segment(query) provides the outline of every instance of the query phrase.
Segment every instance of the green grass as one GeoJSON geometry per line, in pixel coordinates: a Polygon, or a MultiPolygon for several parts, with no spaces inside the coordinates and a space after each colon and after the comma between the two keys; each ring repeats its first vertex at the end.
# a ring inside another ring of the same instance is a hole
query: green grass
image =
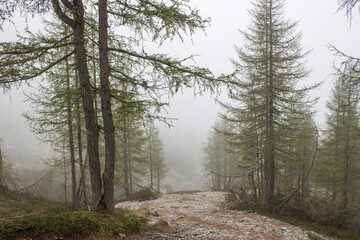
{"type": "Polygon", "coordinates": [[[154,191],[153,191],[149,188],[145,188],[141,190],[130,195],[130,197],[119,200],[120,202],[129,201],[144,201],[157,199],[160,195],[160,194],[154,191]]]}
{"type": "Polygon", "coordinates": [[[14,216],[19,216],[38,213],[59,213],[63,212],[70,211],[63,202],[53,200],[49,200],[42,197],[38,197],[28,194],[21,194],[13,192],[8,189],[4,187],[0,186],[0,219],[13,217],[14,216]]]}
{"type": "Polygon", "coordinates": [[[204,191],[198,190],[182,190],[184,191],[179,191],[172,193],[169,194],[181,194],[179,195],[185,194],[189,194],[200,193],[204,191]]]}
{"type": "Polygon", "coordinates": [[[3,187],[0,187],[0,223],[0,240],[13,239],[21,237],[32,238],[40,238],[48,236],[67,237],[86,236],[90,234],[99,234],[105,236],[112,236],[121,234],[137,234],[141,232],[145,225],[146,220],[132,215],[127,211],[118,208],[113,216],[84,212],[77,212],[67,208],[63,202],[48,200],[44,198],[32,196],[27,194],[17,194],[3,187]]]}
{"type": "MultiPolygon", "coordinates": [[[[301,228],[306,230],[311,231],[334,238],[344,240],[360,240],[360,236],[356,235],[355,233],[345,229],[339,228],[335,226],[329,225],[325,225],[311,221],[298,218],[295,216],[290,216],[285,213],[281,214],[272,213],[257,204],[247,203],[241,202],[239,201],[235,203],[230,201],[234,200],[230,193],[227,198],[229,205],[228,205],[231,210],[247,211],[279,220],[301,228]]],[[[319,238],[314,235],[310,233],[309,238],[313,240],[318,240],[319,238]]]]}

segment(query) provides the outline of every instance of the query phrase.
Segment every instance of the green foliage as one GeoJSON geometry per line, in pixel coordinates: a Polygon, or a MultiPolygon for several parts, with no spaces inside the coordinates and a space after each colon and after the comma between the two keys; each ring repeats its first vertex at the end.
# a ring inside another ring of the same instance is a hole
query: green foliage
{"type": "Polygon", "coordinates": [[[149,188],[144,188],[139,191],[135,192],[136,193],[131,194],[129,198],[124,199],[124,201],[143,201],[157,199],[159,197],[159,193],[157,193],[153,191],[149,188]]]}
{"type": "Polygon", "coordinates": [[[199,193],[203,191],[197,190],[182,190],[184,191],[179,191],[172,193],[169,194],[180,194],[181,195],[186,194],[190,194],[199,193]]]}
{"type": "Polygon", "coordinates": [[[110,236],[122,234],[136,234],[141,232],[145,223],[145,219],[134,216],[128,212],[121,209],[117,209],[114,216],[100,215],[88,212],[73,212],[63,204],[65,203],[32,196],[28,194],[21,194],[15,193],[4,187],[0,187],[0,240],[4,239],[12,239],[20,237],[39,237],[48,236],[73,237],[97,233],[110,236]]]}
{"type": "Polygon", "coordinates": [[[97,219],[101,226],[100,225],[99,233],[109,236],[115,236],[121,234],[139,234],[143,229],[146,222],[146,219],[132,215],[129,212],[122,209],[116,209],[114,216],[109,216],[97,215],[97,219]]]}
{"type": "Polygon", "coordinates": [[[63,212],[68,211],[68,209],[63,202],[53,200],[49,200],[42,197],[38,197],[28,194],[21,194],[13,192],[6,188],[0,186],[0,218],[7,218],[11,217],[15,215],[24,215],[36,213],[59,213],[63,212]]]}
{"type": "Polygon", "coordinates": [[[68,237],[85,236],[91,233],[98,233],[103,235],[112,236],[122,234],[139,234],[143,228],[145,220],[128,214],[122,211],[117,211],[114,216],[97,215],[92,213],[81,213],[71,212],[56,214],[49,214],[18,219],[8,222],[6,222],[0,225],[0,239],[13,239],[17,237],[31,237],[54,236],[68,237]]]}
{"type": "MultiPolygon", "coordinates": [[[[294,199],[285,209],[274,212],[267,209],[259,202],[253,202],[245,192],[229,192],[226,197],[227,205],[233,210],[248,211],[280,220],[307,230],[316,232],[325,235],[339,239],[349,240],[360,239],[360,235],[348,230],[346,225],[343,224],[343,216],[334,213],[337,211],[327,200],[320,201],[314,198],[306,200],[305,202],[301,200],[299,196],[294,199]]],[[[276,208],[280,206],[284,197],[278,194],[275,198],[275,202],[276,208]]],[[[313,234],[310,239],[318,239],[313,234]]]]}
{"type": "Polygon", "coordinates": [[[10,222],[3,223],[0,227],[0,239],[11,239],[17,237],[37,237],[45,235],[54,235],[66,237],[73,236],[84,235],[88,234],[92,232],[97,232],[100,228],[100,223],[98,219],[90,214],[84,213],[63,213],[59,214],[52,214],[41,216],[27,217],[19,219],[16,219],[10,222]]]}
{"type": "MultiPolygon", "coordinates": [[[[298,23],[287,20],[284,15],[285,1],[255,0],[252,8],[249,12],[251,19],[250,24],[246,31],[241,31],[244,41],[243,47],[236,48],[238,59],[233,61],[236,71],[232,87],[229,88],[229,96],[232,102],[221,104],[225,111],[221,116],[232,128],[228,141],[234,144],[240,156],[238,162],[241,169],[241,182],[244,189],[253,191],[255,197],[267,198],[263,203],[273,208],[274,201],[273,197],[278,190],[293,188],[296,183],[295,177],[300,164],[304,172],[309,168],[307,163],[311,148],[303,143],[311,141],[303,136],[304,142],[296,146],[301,137],[299,133],[303,131],[303,122],[311,118],[312,114],[311,105],[317,101],[306,96],[308,92],[317,86],[304,87],[302,86],[309,73],[305,65],[308,52],[303,52],[300,41],[302,35],[297,31],[298,23]],[[302,150],[307,150],[306,154],[300,154],[302,150]],[[302,149],[298,148],[302,145],[302,149]]],[[[299,173],[299,179],[304,180],[305,174],[299,173]]]]}

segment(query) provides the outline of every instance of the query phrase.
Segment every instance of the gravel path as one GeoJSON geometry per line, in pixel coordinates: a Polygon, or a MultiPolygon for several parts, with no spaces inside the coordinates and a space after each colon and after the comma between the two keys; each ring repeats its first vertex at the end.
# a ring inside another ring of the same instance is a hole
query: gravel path
{"type": "MultiPolygon", "coordinates": [[[[201,192],[203,193],[183,194],[169,194],[155,200],[139,202],[137,201],[120,203],[116,207],[132,210],[137,214],[148,217],[150,221],[149,225],[155,225],[162,229],[163,233],[146,233],[139,236],[123,237],[125,239],[205,239],[209,240],[214,239],[222,240],[229,239],[279,240],[277,239],[292,240],[296,240],[309,239],[307,232],[299,228],[280,221],[255,214],[238,211],[227,210],[223,205],[225,201],[225,193],[217,192],[201,192]]],[[[317,235],[321,239],[327,239],[327,238],[317,235]]]]}

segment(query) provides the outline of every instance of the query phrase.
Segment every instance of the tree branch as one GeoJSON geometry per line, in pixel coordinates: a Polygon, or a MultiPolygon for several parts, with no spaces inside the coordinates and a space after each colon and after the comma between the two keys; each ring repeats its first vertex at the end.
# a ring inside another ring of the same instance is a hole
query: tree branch
{"type": "Polygon", "coordinates": [[[72,27],[73,27],[75,21],[69,17],[63,12],[61,8],[58,0],[51,0],[54,10],[56,14],[63,22],[72,27]]]}

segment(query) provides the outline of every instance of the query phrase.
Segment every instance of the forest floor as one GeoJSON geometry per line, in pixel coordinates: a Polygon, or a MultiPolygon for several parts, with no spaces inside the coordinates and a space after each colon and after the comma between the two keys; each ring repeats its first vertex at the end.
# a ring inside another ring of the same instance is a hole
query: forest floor
{"type": "Polygon", "coordinates": [[[122,236],[122,239],[201,239],[213,240],[238,239],[274,240],[282,239],[286,240],[319,239],[331,239],[315,233],[307,231],[295,226],[280,221],[256,214],[240,211],[228,210],[225,205],[225,197],[226,193],[218,192],[199,192],[201,193],[170,194],[164,195],[156,200],[123,202],[116,205],[119,207],[131,210],[138,215],[145,216],[149,221],[149,225],[158,230],[157,232],[147,232],[137,236],[122,236]]]}

